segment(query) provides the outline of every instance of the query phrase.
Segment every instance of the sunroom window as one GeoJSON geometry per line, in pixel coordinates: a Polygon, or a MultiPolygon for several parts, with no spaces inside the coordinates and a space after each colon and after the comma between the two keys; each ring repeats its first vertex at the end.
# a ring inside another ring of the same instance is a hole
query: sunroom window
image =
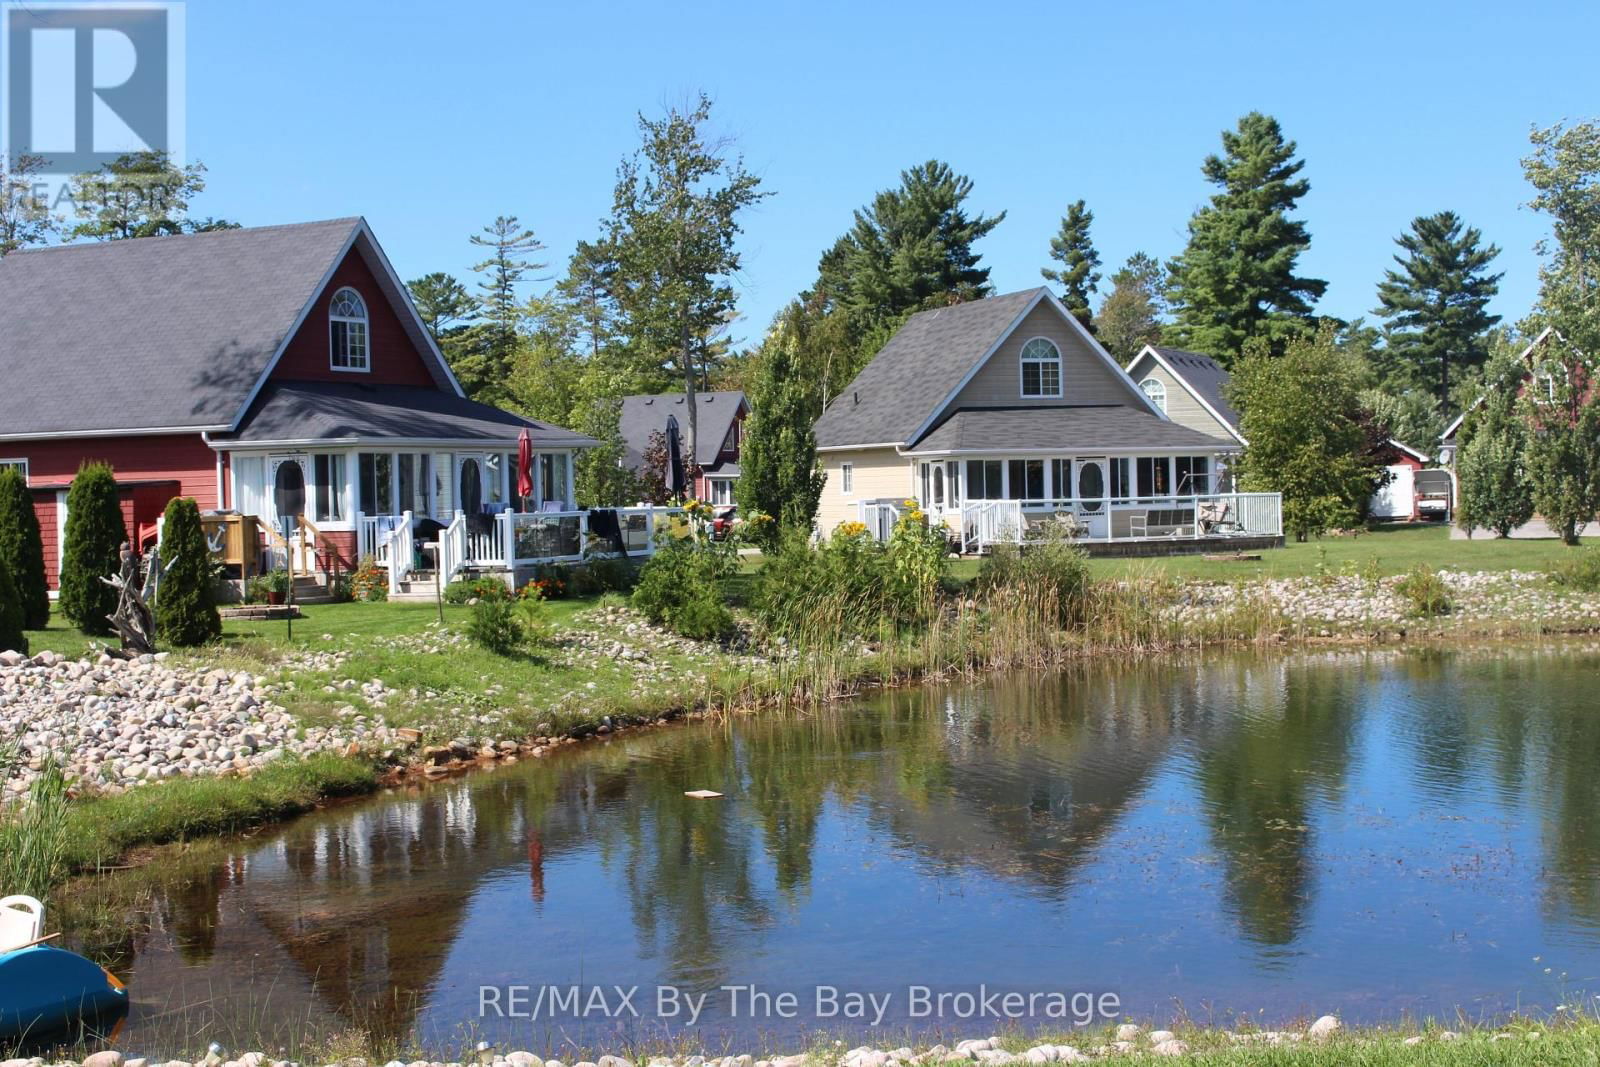
{"type": "Polygon", "coordinates": [[[360,372],[369,371],[368,319],[366,306],[360,295],[350,288],[342,288],[336,292],[330,306],[330,365],[334,370],[360,372]]]}
{"type": "Polygon", "coordinates": [[[1021,391],[1023,397],[1061,397],[1061,356],[1058,348],[1050,340],[1040,337],[1028,341],[1021,350],[1021,391]]]}

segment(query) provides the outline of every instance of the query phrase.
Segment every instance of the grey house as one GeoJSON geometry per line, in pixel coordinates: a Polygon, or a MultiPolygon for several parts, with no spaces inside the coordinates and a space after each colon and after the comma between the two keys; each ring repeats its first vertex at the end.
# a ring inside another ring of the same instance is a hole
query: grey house
{"type": "MultiPolygon", "coordinates": [[[[745,394],[740,390],[696,392],[697,437],[695,456],[681,455],[686,474],[692,478],[691,495],[716,505],[733,504],[733,487],[741,473],[739,465],[743,421],[751,412],[745,394]]],[[[643,473],[653,436],[665,433],[669,418],[675,418],[679,428],[681,448],[688,449],[688,409],[684,393],[627,396],[623,400],[618,426],[625,445],[623,465],[637,473],[643,473]]]]}
{"type": "Polygon", "coordinates": [[[1241,449],[1241,441],[1224,427],[1196,428],[1164,411],[1044,287],[913,314],[850,385],[830,403],[814,427],[827,478],[819,510],[819,530],[824,536],[846,521],[860,521],[880,535],[912,504],[972,552],[1037,535],[1040,522],[1054,520],[1090,545],[1128,543],[1206,544],[1220,538],[1281,538],[1281,500],[1277,495],[1218,492],[1218,466],[1241,449]]]}

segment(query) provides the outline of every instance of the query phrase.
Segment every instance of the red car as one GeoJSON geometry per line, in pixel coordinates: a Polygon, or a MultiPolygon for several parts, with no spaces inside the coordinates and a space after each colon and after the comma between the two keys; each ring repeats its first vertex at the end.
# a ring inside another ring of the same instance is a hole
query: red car
{"type": "Polygon", "coordinates": [[[711,526],[711,538],[719,541],[727,539],[733,532],[738,520],[736,516],[736,505],[729,505],[717,509],[714,515],[711,526]]]}

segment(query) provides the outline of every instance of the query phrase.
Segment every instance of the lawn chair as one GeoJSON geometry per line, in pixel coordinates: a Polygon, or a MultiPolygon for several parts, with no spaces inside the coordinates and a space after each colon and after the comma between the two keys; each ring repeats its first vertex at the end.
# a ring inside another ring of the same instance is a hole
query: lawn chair
{"type": "Polygon", "coordinates": [[[22,895],[14,895],[0,899],[0,953],[6,953],[37,942],[43,937],[44,907],[37,899],[22,895]]]}
{"type": "Polygon", "coordinates": [[[1231,505],[1224,501],[1208,501],[1199,505],[1197,517],[1201,533],[1205,535],[1216,535],[1231,536],[1245,533],[1243,526],[1233,518],[1231,505]]]}
{"type": "Polygon", "coordinates": [[[1056,525],[1054,532],[1065,540],[1072,541],[1088,536],[1089,528],[1087,524],[1083,522],[1075,512],[1062,510],[1055,513],[1053,521],[1056,525]]]}

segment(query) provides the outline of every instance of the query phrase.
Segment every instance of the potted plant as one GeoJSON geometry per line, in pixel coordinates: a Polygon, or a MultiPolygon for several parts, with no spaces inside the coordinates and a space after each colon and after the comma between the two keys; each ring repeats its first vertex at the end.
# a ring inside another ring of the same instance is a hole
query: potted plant
{"type": "Polygon", "coordinates": [[[287,570],[274,570],[260,576],[259,583],[269,605],[280,605],[284,603],[290,584],[290,578],[287,570]]]}

